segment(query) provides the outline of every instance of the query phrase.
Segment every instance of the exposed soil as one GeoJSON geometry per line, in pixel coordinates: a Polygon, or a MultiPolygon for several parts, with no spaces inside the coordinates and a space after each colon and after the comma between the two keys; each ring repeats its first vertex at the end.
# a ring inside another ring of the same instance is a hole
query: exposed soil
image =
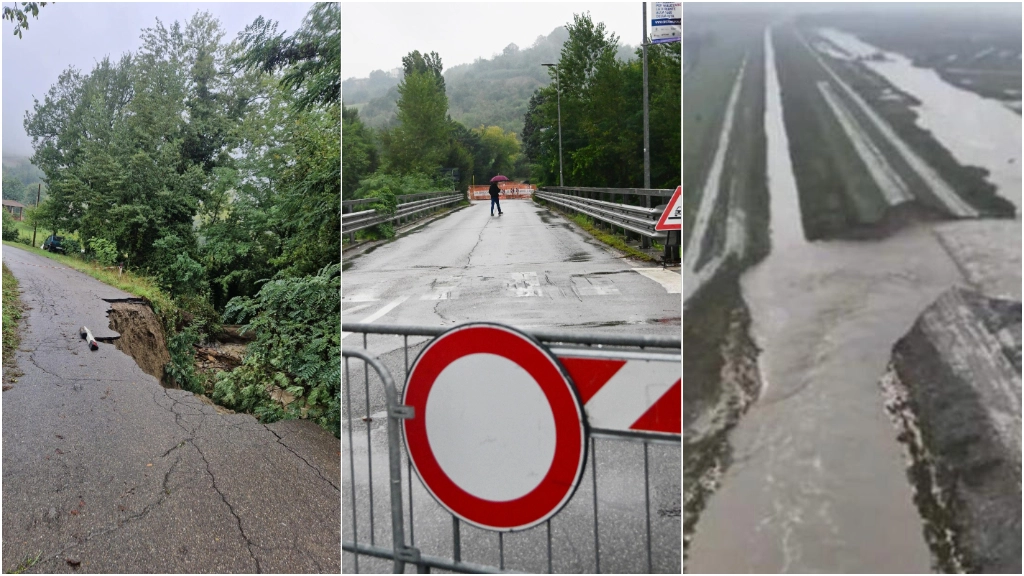
{"type": "Polygon", "coordinates": [[[150,307],[145,303],[128,301],[129,302],[112,302],[108,315],[110,329],[119,333],[120,337],[111,340],[116,348],[131,356],[143,371],[153,376],[163,383],[164,367],[171,360],[159,321],[150,307]]]}
{"type": "Polygon", "coordinates": [[[196,368],[205,372],[230,371],[242,364],[243,358],[247,345],[243,343],[225,342],[214,341],[206,345],[195,345],[196,355],[196,368]]]}

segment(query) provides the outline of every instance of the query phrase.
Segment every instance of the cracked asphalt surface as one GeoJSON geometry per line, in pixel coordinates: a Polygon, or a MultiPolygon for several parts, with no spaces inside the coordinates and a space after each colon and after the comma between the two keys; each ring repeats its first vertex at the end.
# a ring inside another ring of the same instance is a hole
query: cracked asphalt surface
{"type": "Polygon", "coordinates": [[[3,260],[18,279],[27,309],[15,362],[18,369],[3,377],[13,387],[3,393],[3,533],[2,568],[7,573],[29,558],[40,558],[27,572],[232,572],[255,573],[309,572],[340,573],[340,447],[339,440],[308,421],[283,421],[265,426],[246,414],[222,414],[190,392],[165,388],[112,345],[102,343],[91,353],[77,331],[84,323],[99,337],[117,335],[108,329],[106,298],[128,298],[127,294],[48,259],[4,245],[3,260]]]}

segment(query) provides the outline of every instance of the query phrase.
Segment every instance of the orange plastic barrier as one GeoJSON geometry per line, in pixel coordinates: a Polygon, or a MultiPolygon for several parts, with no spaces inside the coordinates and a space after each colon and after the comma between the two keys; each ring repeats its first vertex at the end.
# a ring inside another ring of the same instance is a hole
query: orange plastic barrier
{"type": "MultiPolygon", "coordinates": [[[[530,198],[536,188],[534,185],[517,182],[507,181],[498,183],[500,191],[499,198],[503,200],[506,199],[517,199],[530,198]]],[[[469,191],[470,197],[474,200],[489,200],[489,184],[485,185],[473,185],[469,187],[469,191]]]]}

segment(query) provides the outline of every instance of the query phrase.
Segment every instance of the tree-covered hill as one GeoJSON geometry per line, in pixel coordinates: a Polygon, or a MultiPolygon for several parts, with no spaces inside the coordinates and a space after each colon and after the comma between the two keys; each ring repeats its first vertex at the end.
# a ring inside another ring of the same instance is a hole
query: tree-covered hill
{"type": "MultiPolygon", "coordinates": [[[[454,66],[444,72],[451,117],[468,127],[498,126],[507,131],[521,134],[530,98],[536,89],[547,86],[550,81],[547,69],[540,64],[557,62],[563,43],[569,38],[565,26],[559,26],[548,35],[538,37],[532,46],[523,49],[511,43],[499,54],[490,59],[481,58],[472,63],[454,66]]],[[[343,104],[358,109],[360,118],[366,126],[377,128],[393,123],[397,109],[398,92],[397,87],[402,75],[378,70],[371,73],[369,78],[349,78],[342,83],[343,104]]],[[[621,61],[633,57],[634,48],[627,45],[618,47],[617,56],[621,61]]]]}

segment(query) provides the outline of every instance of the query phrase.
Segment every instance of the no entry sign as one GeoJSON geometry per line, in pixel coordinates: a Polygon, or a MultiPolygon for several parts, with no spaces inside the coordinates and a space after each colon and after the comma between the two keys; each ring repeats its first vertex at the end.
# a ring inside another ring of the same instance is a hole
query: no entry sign
{"type": "Polygon", "coordinates": [[[511,328],[493,324],[466,324],[437,337],[419,354],[408,376],[402,403],[414,408],[414,417],[402,421],[409,458],[422,482],[440,504],[462,520],[486,529],[505,531],[528,529],[552,517],[568,502],[579,483],[585,465],[587,435],[581,401],[557,359],[535,340],[511,328]]]}

